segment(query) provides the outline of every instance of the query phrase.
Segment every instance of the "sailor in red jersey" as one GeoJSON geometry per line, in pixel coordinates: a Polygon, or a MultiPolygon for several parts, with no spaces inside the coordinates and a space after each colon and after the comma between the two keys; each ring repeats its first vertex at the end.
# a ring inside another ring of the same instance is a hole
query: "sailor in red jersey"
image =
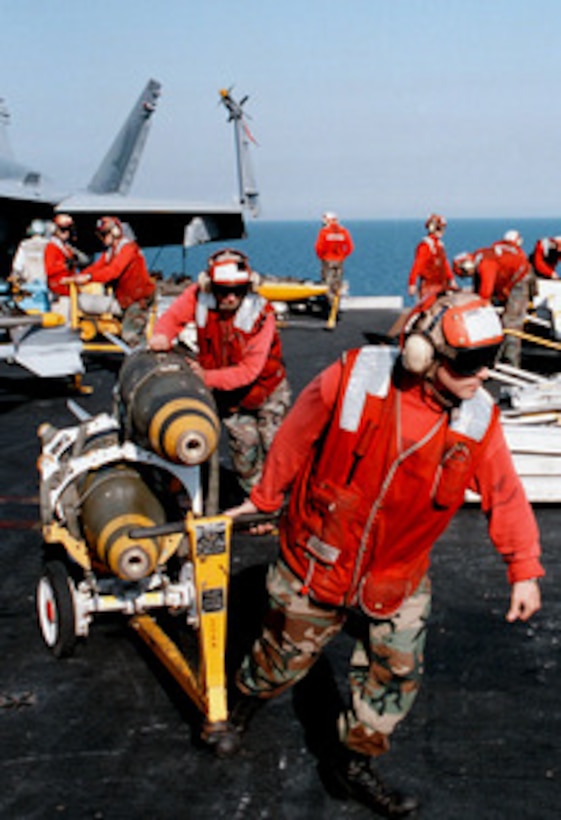
{"type": "Polygon", "coordinates": [[[493,243],[490,247],[480,249],[471,254],[463,254],[464,260],[455,259],[455,264],[464,268],[465,275],[474,275],[474,288],[481,298],[491,301],[494,305],[504,308],[501,317],[504,331],[513,330],[514,334],[506,332],[500,359],[516,367],[521,367],[521,338],[515,334],[523,331],[530,295],[530,289],[532,282],[532,270],[529,260],[522,248],[523,239],[518,231],[511,229],[505,233],[503,239],[493,243]]]}
{"type": "Polygon", "coordinates": [[[427,235],[417,246],[414,261],[409,275],[408,286],[409,295],[418,296],[421,300],[428,295],[458,288],[447,258],[442,238],[447,224],[445,217],[435,214],[431,214],[425,224],[427,235]]]}
{"type": "Polygon", "coordinates": [[[335,295],[340,291],[343,279],[344,260],[354,251],[354,244],[349,230],[340,224],[337,215],[333,212],[328,211],[323,214],[322,219],[323,225],[318,234],[315,245],[315,251],[322,263],[321,272],[322,281],[329,285],[328,299],[331,304],[335,295]]]}
{"type": "Polygon", "coordinates": [[[96,232],[106,249],[96,261],[81,272],[87,281],[99,282],[113,287],[115,296],[123,313],[121,334],[124,341],[130,346],[136,346],[143,341],[150,308],[155,296],[155,284],[149,274],[144,257],[138,244],[131,238],[125,235],[121,221],[115,216],[104,216],[97,221],[96,232]]]}
{"type": "Polygon", "coordinates": [[[387,817],[403,817],[417,809],[418,800],[394,790],[372,769],[372,759],[389,750],[391,733],[409,712],[419,688],[431,594],[428,573],[431,549],[463,502],[467,487],[479,494],[492,542],[505,561],[511,589],[506,621],[526,620],[541,607],[537,579],[542,576],[538,527],[505,442],[496,405],[482,386],[502,341],[501,324],[493,308],[474,294],[462,292],[430,297],[416,307],[406,323],[399,349],[370,346],[349,352],[319,375],[303,391],[280,428],[265,463],[262,479],[245,502],[229,511],[230,515],[278,510],[289,495],[280,526],[281,556],[268,572],[269,611],[264,620],[263,633],[241,665],[236,682],[242,694],[231,712],[231,721],[241,734],[259,703],[281,693],[304,676],[351,611],[365,620],[350,663],[351,706],[340,714],[337,726],[338,741],[319,763],[324,780],[387,817]]]}
{"type": "Polygon", "coordinates": [[[174,340],[189,323],[196,323],[198,351],[197,361],[188,359],[190,366],[214,392],[223,423],[228,433],[232,462],[242,488],[247,492],[259,480],[265,455],[290,404],[291,394],[282,355],[281,343],[272,306],[252,288],[257,281],[246,256],[237,250],[223,249],[209,257],[207,270],[179,296],[157,322],[149,346],[155,350],[169,350],[174,340]]]}
{"type": "Polygon", "coordinates": [[[536,276],[551,279],[558,279],[557,267],[561,259],[561,236],[555,237],[546,237],[537,241],[533,251],[529,258],[536,276]]]}
{"type": "Polygon", "coordinates": [[[50,291],[55,297],[51,307],[53,311],[61,314],[68,320],[70,311],[69,283],[83,284],[88,281],[88,277],[79,273],[78,267],[77,250],[69,243],[75,239],[75,229],[73,217],[65,213],[59,213],[53,217],[53,232],[44,252],[44,264],[48,287],[50,291]]]}

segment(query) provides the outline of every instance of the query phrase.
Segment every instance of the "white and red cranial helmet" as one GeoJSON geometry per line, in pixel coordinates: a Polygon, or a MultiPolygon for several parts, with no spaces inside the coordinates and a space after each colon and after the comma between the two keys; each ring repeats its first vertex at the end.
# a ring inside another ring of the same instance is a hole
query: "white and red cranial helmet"
{"type": "Polygon", "coordinates": [[[474,254],[467,252],[462,252],[454,256],[452,264],[453,273],[460,277],[472,277],[475,271],[475,261],[474,254]]]}
{"type": "Polygon", "coordinates": [[[432,214],[426,219],[425,226],[429,233],[432,233],[436,231],[441,231],[445,229],[447,225],[446,219],[442,216],[438,214],[432,214]]]}
{"type": "Polygon", "coordinates": [[[406,322],[401,341],[403,366],[409,371],[419,375],[426,373],[435,361],[446,360],[454,371],[460,375],[472,375],[482,369],[493,365],[503,338],[502,326],[495,310],[484,300],[472,293],[461,291],[428,298],[415,307],[406,322]]]}
{"type": "Polygon", "coordinates": [[[123,227],[121,222],[117,217],[111,216],[103,216],[97,220],[96,227],[96,233],[102,237],[108,234],[110,234],[116,238],[118,238],[123,235],[123,227]]]}
{"type": "Polygon", "coordinates": [[[63,230],[68,230],[74,227],[74,221],[71,215],[64,213],[59,213],[54,216],[53,221],[56,229],[63,230]]]}
{"type": "Polygon", "coordinates": [[[212,285],[221,286],[249,286],[251,279],[251,270],[247,256],[243,253],[235,249],[224,249],[216,252],[210,256],[208,261],[207,270],[212,285]]]}
{"type": "Polygon", "coordinates": [[[518,230],[514,229],[509,229],[504,235],[503,239],[507,242],[514,244],[518,246],[521,246],[523,242],[523,239],[518,230]]]}

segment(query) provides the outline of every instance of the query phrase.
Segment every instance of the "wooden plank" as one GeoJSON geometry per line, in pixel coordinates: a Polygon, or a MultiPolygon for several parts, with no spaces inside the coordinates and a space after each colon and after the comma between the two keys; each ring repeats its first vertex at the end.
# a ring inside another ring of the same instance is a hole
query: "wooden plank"
{"type": "Polygon", "coordinates": [[[531,425],[523,425],[509,424],[504,426],[504,431],[507,443],[511,452],[515,453],[556,454],[561,454],[561,427],[543,427],[531,425]]]}

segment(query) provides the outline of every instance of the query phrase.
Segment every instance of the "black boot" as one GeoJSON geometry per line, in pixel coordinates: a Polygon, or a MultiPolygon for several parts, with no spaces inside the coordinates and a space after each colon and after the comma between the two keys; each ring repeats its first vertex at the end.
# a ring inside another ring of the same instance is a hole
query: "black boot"
{"type": "Polygon", "coordinates": [[[265,703],[264,699],[240,693],[239,694],[231,710],[229,717],[229,723],[235,731],[240,735],[244,734],[247,730],[251,721],[256,713],[265,703]]]}
{"type": "Polygon", "coordinates": [[[352,798],[365,805],[383,817],[390,818],[411,817],[421,804],[416,797],[403,794],[384,782],[371,766],[372,758],[345,750],[335,756],[320,762],[319,767],[320,776],[328,792],[333,796],[339,798],[352,798]]]}

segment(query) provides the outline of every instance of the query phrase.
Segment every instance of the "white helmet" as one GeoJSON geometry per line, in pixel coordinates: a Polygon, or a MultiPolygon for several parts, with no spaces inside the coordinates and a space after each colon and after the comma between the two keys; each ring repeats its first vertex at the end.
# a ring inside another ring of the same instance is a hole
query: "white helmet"
{"type": "Polygon", "coordinates": [[[504,241],[512,243],[521,246],[523,241],[522,237],[518,231],[514,229],[510,229],[505,233],[503,237],[504,241]]]}
{"type": "Polygon", "coordinates": [[[324,224],[327,224],[331,222],[335,222],[339,219],[338,218],[336,213],[332,211],[325,211],[322,216],[322,220],[324,224]]]}
{"type": "Polygon", "coordinates": [[[46,224],[43,220],[39,219],[34,219],[30,224],[27,232],[29,236],[36,236],[34,235],[43,236],[46,234],[46,224]]]}

